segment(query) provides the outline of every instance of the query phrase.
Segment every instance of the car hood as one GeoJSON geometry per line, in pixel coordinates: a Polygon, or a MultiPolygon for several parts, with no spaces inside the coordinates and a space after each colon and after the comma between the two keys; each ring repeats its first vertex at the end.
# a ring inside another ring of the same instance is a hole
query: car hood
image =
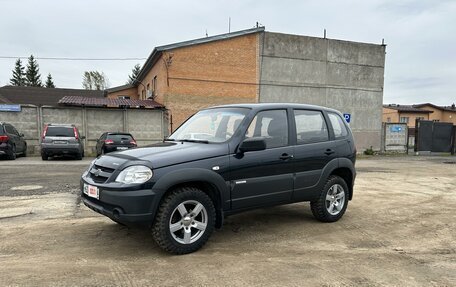
{"type": "Polygon", "coordinates": [[[120,166],[126,164],[127,161],[149,161],[153,168],[158,168],[192,161],[199,160],[226,155],[228,154],[228,144],[212,144],[183,142],[161,142],[145,147],[137,148],[119,152],[110,153],[99,158],[95,163],[95,164],[116,169],[120,166]]]}

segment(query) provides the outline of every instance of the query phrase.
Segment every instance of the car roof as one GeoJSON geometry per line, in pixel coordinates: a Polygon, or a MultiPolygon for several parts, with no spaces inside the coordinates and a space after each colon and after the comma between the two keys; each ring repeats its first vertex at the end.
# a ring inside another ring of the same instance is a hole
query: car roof
{"type": "Polygon", "coordinates": [[[216,106],[208,108],[206,109],[223,108],[246,108],[254,110],[275,109],[291,108],[300,109],[304,109],[323,110],[332,112],[341,113],[340,112],[334,109],[316,105],[303,104],[289,103],[243,103],[239,104],[233,104],[216,106]]]}

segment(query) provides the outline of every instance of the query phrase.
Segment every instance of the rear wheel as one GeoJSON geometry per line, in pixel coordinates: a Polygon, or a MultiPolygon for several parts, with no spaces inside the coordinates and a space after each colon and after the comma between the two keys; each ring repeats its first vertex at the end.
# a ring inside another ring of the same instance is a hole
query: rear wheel
{"type": "Polygon", "coordinates": [[[16,148],[14,144],[11,149],[7,154],[7,159],[10,160],[15,160],[16,158],[16,148]]]}
{"type": "Polygon", "coordinates": [[[46,161],[47,159],[48,161],[48,155],[46,153],[42,152],[41,151],[41,156],[42,160],[46,161]]]}
{"type": "Polygon", "coordinates": [[[322,191],[318,200],[310,202],[312,212],[315,218],[323,222],[334,222],[338,220],[342,217],[346,210],[348,203],[348,187],[346,183],[342,178],[338,176],[332,175],[328,179],[322,191]]]}
{"type": "Polygon", "coordinates": [[[152,232],[155,240],[160,247],[166,251],[175,254],[185,254],[193,252],[201,248],[207,241],[214,229],[215,221],[215,209],[212,201],[207,194],[196,188],[192,187],[183,187],[175,190],[164,199],[158,211],[153,225],[152,232]]]}
{"type": "Polygon", "coordinates": [[[77,159],[75,160],[82,160],[83,154],[82,153],[78,153],[75,158],[77,159]]]}

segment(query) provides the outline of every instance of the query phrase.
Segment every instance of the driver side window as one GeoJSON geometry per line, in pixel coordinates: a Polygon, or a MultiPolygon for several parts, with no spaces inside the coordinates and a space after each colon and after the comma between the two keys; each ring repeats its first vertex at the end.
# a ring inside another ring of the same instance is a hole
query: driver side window
{"type": "Polygon", "coordinates": [[[266,148],[272,148],[286,146],[288,145],[288,125],[287,114],[286,110],[270,110],[268,111],[263,111],[258,113],[252,121],[246,133],[246,138],[255,137],[261,137],[265,139],[266,143],[266,148]]]}

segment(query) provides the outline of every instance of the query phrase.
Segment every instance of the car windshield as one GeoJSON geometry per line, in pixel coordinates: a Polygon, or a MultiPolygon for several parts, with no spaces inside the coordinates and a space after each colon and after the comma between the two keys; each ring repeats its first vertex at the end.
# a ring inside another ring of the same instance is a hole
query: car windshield
{"type": "Polygon", "coordinates": [[[229,140],[237,130],[240,124],[250,110],[245,108],[216,108],[200,111],[194,115],[183,124],[170,136],[168,140],[181,141],[201,142],[206,143],[220,143],[229,140]]]}
{"type": "Polygon", "coordinates": [[[53,127],[49,126],[47,129],[46,134],[46,136],[63,137],[74,137],[75,135],[74,131],[72,127],[53,127]]]}

